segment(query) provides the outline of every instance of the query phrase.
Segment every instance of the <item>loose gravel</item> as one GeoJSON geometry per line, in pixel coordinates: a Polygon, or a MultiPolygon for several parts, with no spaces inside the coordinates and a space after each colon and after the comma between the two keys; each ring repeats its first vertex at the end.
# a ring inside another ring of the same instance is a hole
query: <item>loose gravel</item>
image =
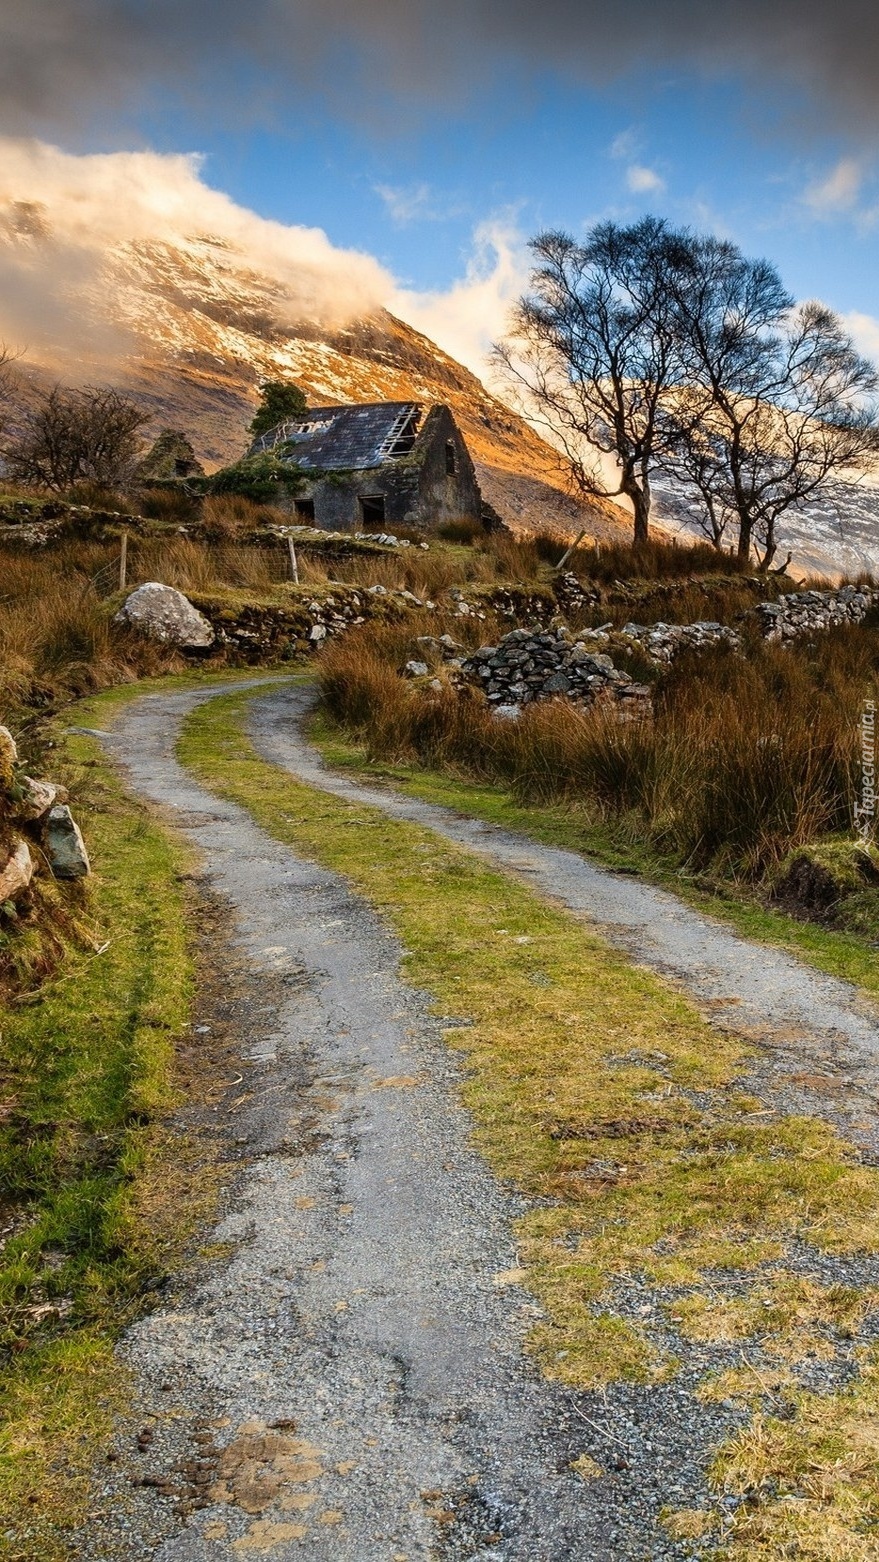
{"type": "MultiPolygon", "coordinates": [[[[523,1202],[500,1186],[471,1147],[469,1120],[457,1101],[458,1067],[423,996],[399,981],[400,948],[371,909],[340,879],[269,838],[244,811],[209,794],[176,764],[173,742],[184,715],[221,689],[144,698],[119,718],[109,745],[133,788],[164,810],[197,847],[210,888],[232,909],[233,947],[216,955],[248,969],[252,986],[243,1083],[232,1107],[241,1165],[208,1250],[215,1254],[127,1334],[121,1354],[134,1375],[139,1437],[125,1426],[77,1554],[87,1561],[151,1557],[167,1562],[263,1556],[333,1562],[460,1562],[672,1562],[703,1555],[699,1542],[669,1540],[659,1510],[703,1507],[710,1450],[748,1417],[735,1403],[702,1404],[692,1392],[707,1372],[741,1364],[741,1346],[691,1344],[679,1337],[662,1309],[673,1297],[632,1279],[607,1305],[649,1328],[681,1361],[669,1382],[579,1394],[542,1381],[523,1350],[523,1336],[540,1312],[518,1281],[512,1226],[523,1202]],[[585,1453],[602,1473],[586,1480],[570,1468],[585,1453]]],[[[693,992],[721,1022],[762,1040],[770,1084],[811,1099],[810,1086],[784,1083],[785,1060],[814,1055],[853,1083],[835,1091],[829,1110],[865,1122],[876,1072],[877,1019],[854,992],[777,951],[749,943],[657,891],[493,827],[327,773],[298,730],[313,694],[285,684],[254,701],[250,727],[259,751],[312,785],[430,827],[522,875],[538,890],[600,923],[608,939],[693,992]]],[[[814,1366],[823,1389],[844,1382],[853,1370],[855,1342],[814,1366]]],[[[873,1261],[844,1260],[837,1271],[852,1284],[877,1283],[873,1261]]],[[[803,1250],[802,1273],[834,1271],[837,1261],[803,1250]]]]}

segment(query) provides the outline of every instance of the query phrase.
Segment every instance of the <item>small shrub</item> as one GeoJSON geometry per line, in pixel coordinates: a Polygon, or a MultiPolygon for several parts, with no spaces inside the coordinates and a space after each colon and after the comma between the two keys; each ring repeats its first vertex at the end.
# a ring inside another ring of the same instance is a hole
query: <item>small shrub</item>
{"type": "Polygon", "coordinates": [[[258,505],[281,503],[300,486],[299,474],[294,464],[282,461],[270,451],[247,457],[215,473],[210,480],[209,492],[216,495],[239,495],[258,505]]]}

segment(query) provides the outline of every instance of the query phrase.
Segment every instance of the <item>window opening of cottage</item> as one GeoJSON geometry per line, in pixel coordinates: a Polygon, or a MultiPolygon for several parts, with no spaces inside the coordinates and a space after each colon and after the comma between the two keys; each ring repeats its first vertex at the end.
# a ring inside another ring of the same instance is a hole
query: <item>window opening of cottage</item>
{"type": "Polygon", "coordinates": [[[445,464],[446,474],[452,476],[457,475],[457,455],[455,445],[452,440],[447,440],[445,447],[445,464]]]}
{"type": "Polygon", "coordinates": [[[360,502],[361,520],[366,528],[385,525],[385,499],[383,495],[360,495],[360,502]]]}
{"type": "Polygon", "coordinates": [[[315,507],[313,499],[298,499],[294,501],[295,513],[298,519],[314,522],[315,517],[315,507]]]}

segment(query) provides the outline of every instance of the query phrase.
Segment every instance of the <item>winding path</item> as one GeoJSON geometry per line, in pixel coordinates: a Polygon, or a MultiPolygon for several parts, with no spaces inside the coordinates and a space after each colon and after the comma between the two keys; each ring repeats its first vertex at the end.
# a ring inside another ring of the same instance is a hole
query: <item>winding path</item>
{"type": "MultiPolygon", "coordinates": [[[[737,1418],[717,1410],[708,1426],[684,1379],[652,1386],[616,1385],[603,1397],[574,1395],[541,1381],[521,1346],[538,1310],[518,1282],[510,1226],[518,1208],[470,1147],[468,1120],[456,1102],[457,1067],[422,996],[398,980],[399,948],[376,916],[340,879],[274,841],[242,810],[198,786],[173,757],[177,730],[188,712],[223,689],[145,697],[122,714],[108,743],[133,789],[163,810],[196,846],[208,883],[233,911],[232,951],[217,954],[247,977],[238,1019],[248,1030],[245,1085],[231,1107],[241,1165],[232,1196],[212,1239],[213,1261],[129,1332],[124,1349],[150,1436],[110,1467],[101,1512],[77,1553],[85,1560],[156,1557],[159,1562],[228,1562],[251,1555],[322,1562],[611,1562],[695,1556],[688,1544],[671,1542],[657,1523],[660,1508],[699,1503],[706,1450],[737,1418]],[[582,1451],[599,1458],[608,1478],[584,1482],[569,1467],[582,1451]]],[[[832,1110],[865,1123],[877,1087],[878,1020],[858,994],[777,951],[751,944],[657,890],[477,821],[328,774],[299,732],[312,692],[288,683],[255,698],[250,728],[259,751],[312,785],[427,826],[525,876],[536,889],[599,923],[608,939],[688,988],[728,1023],[769,1041],[773,1068],[810,1053],[838,1086],[832,1110]]]]}
{"type": "Polygon", "coordinates": [[[253,702],[249,726],[252,739],[262,755],[310,784],[342,798],[367,803],[395,818],[415,821],[519,874],[544,895],[596,924],[607,941],[679,986],[705,1008],[713,1022],[758,1044],[762,1052],[757,1067],[764,1082],[789,1110],[811,1111],[832,1119],[873,1153],[879,1153],[879,1008],[852,985],[822,973],[781,949],[744,938],[714,919],[684,905],[674,895],[631,876],[602,869],[572,851],[552,847],[440,806],[355,782],[327,771],[313,747],[303,737],[300,724],[315,699],[310,688],[283,686],[253,702]]]}

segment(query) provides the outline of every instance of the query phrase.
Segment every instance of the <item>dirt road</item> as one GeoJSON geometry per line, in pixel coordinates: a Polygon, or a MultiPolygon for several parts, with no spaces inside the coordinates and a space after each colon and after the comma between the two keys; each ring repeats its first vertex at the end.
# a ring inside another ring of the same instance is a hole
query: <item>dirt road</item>
{"type": "MultiPolygon", "coordinates": [[[[457,1067],[422,996],[398,980],[399,949],[376,915],[335,876],[272,840],[242,810],[211,795],[182,770],[173,754],[179,722],[212,691],[145,697],[120,718],[109,747],[137,793],[161,807],[197,848],[208,888],[232,908],[232,945],[215,951],[220,970],[227,961],[242,1044],[242,1082],[234,1079],[225,1110],[238,1167],[204,1263],[129,1333],[124,1348],[144,1433],[134,1445],[125,1427],[99,1499],[102,1512],[78,1551],[86,1560],[155,1557],[161,1562],[203,1562],[251,1555],[333,1562],[458,1562],[593,1562],[696,1557],[697,1544],[670,1540],[658,1520],[662,1507],[693,1508],[704,1498],[707,1451],[743,1420],[735,1405],[700,1405],[692,1395],[709,1359],[694,1346],[673,1381],[647,1386],[618,1383],[601,1395],[576,1395],[540,1380],[521,1345],[537,1307],[519,1282],[511,1229],[518,1206],[471,1149],[468,1120],[456,1101],[457,1067]],[[570,1466],[584,1452],[600,1463],[605,1479],[584,1481],[570,1466]]],[[[706,1000],[724,1021],[770,1040],[765,1067],[787,1094],[809,1096],[809,1086],[781,1081],[787,1055],[813,1054],[840,1084],[829,1109],[870,1138],[878,1039],[876,1019],[855,993],[776,951],[748,943],[656,890],[451,813],[328,775],[299,733],[310,692],[287,684],[258,697],[252,709],[251,731],[260,751],[315,786],[415,819],[520,873],[538,890],[601,923],[610,939],[706,1000]]]]}

